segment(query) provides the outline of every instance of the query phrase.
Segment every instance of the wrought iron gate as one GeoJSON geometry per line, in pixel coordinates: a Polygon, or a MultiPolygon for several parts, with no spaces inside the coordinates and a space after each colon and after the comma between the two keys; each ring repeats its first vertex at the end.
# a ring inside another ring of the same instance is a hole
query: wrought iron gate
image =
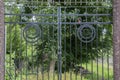
{"type": "Polygon", "coordinates": [[[15,0],[9,1],[11,0],[5,0],[5,15],[6,35],[7,33],[6,40],[6,62],[5,66],[6,70],[5,79],[8,80],[113,80],[112,57],[112,4],[111,0],[82,0],[47,0],[49,1],[43,0],[15,0]]]}

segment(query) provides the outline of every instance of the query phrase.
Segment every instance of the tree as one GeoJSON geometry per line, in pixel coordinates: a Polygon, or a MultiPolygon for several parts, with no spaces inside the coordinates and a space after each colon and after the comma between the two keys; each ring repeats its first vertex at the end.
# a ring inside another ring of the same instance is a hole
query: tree
{"type": "MultiPolygon", "coordinates": [[[[107,51],[111,50],[112,44],[112,38],[111,40],[112,32],[112,26],[110,25],[105,25],[95,24],[91,25],[94,26],[95,30],[96,37],[93,42],[89,43],[84,43],[79,40],[78,35],[76,35],[78,28],[83,24],[77,24],[80,22],[77,20],[81,19],[81,22],[95,22],[110,21],[112,20],[107,18],[109,17],[103,16],[104,17],[101,16],[97,17],[93,15],[94,16],[87,16],[87,19],[86,16],[88,14],[96,14],[96,10],[99,13],[104,13],[108,10],[109,13],[111,11],[111,7],[110,10],[108,7],[112,5],[110,4],[102,3],[96,4],[98,3],[93,3],[91,2],[86,4],[84,3],[79,3],[73,4],[75,3],[69,3],[69,1],[65,3],[59,3],[59,1],[53,0],[55,1],[54,5],[51,1],[48,1],[48,3],[40,3],[32,2],[29,0],[27,0],[27,3],[15,3],[15,5],[20,5],[23,7],[21,8],[16,7],[19,13],[26,14],[37,14],[39,15],[34,15],[18,16],[17,18],[19,19],[18,22],[21,21],[25,23],[28,22],[41,22],[41,24],[37,24],[40,27],[41,31],[41,35],[40,39],[35,46],[32,45],[28,43],[29,47],[28,51],[30,52],[32,47],[36,50],[32,56],[32,60],[30,57],[31,54],[27,54],[30,56],[27,56],[28,62],[27,66],[34,68],[33,67],[35,66],[32,66],[33,64],[37,66],[41,66],[43,63],[43,67],[48,67],[50,70],[52,65],[54,68],[57,60],[57,49],[58,51],[57,44],[57,39],[58,35],[57,30],[57,25],[55,24],[48,24],[51,23],[57,23],[57,16],[58,12],[57,11],[57,7],[67,5],[67,7],[61,7],[61,14],[67,14],[71,16],[62,15],[61,18],[62,18],[61,21],[64,22],[75,23],[76,21],[76,24],[62,24],[62,49],[63,71],[66,67],[66,69],[72,68],[76,65],[79,65],[80,63],[87,62],[90,60],[94,60],[99,57],[103,56],[103,52],[107,52],[107,51]],[[88,7],[86,11],[86,7],[89,6],[94,6],[104,6],[104,8],[98,7],[88,7]],[[54,14],[54,16],[46,16],[44,15],[54,14]],[[75,14],[85,14],[81,16],[75,14]],[[77,6],[76,7],[72,7],[69,5],[75,6],[77,6]],[[42,24],[43,23],[49,23],[47,24],[42,24]],[[82,6],[81,7],[77,7],[78,6],[82,6]],[[72,67],[68,67],[71,66],[73,66],[72,67]],[[39,16],[42,15],[44,16],[39,16]],[[34,64],[33,62],[34,59],[34,64]],[[96,48],[97,46],[97,50],[96,48]]],[[[13,46],[12,44],[13,50],[13,51],[17,51],[15,50],[20,49],[16,52],[20,52],[18,51],[22,49],[16,46],[19,46],[20,42],[19,38],[15,38],[17,43],[16,42],[13,46]]],[[[22,24],[22,28],[26,28],[26,24],[22,24]]],[[[27,48],[23,47],[22,46],[23,50],[22,51],[26,53],[25,50],[27,48]]],[[[85,37],[87,35],[89,35],[89,30],[88,33],[84,33],[85,37]]],[[[15,35],[19,35],[20,34],[19,31],[20,31],[18,28],[18,33],[15,35]]],[[[22,42],[25,47],[25,41],[25,40],[22,42]]],[[[21,26],[21,23],[20,25],[18,24],[17,26],[21,26]]],[[[16,58],[18,58],[19,55],[18,54],[16,58]]],[[[78,1],[80,0],[76,0],[76,2],[78,1]]],[[[12,31],[15,32],[15,30],[12,31]]],[[[11,37],[14,38],[14,37],[15,36],[11,37]]],[[[25,56],[26,55],[22,56],[25,57],[25,56]]],[[[75,0],[70,0],[73,1],[75,0]]],[[[9,41],[8,44],[10,43],[9,41]]],[[[8,49],[10,48],[9,46],[8,49]]]]}

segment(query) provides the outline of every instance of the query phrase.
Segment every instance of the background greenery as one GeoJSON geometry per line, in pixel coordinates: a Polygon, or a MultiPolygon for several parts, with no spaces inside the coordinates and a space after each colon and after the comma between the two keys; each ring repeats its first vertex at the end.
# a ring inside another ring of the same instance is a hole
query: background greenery
{"type": "MultiPolygon", "coordinates": [[[[7,0],[6,0],[5,5],[6,5],[5,12],[5,13],[16,14],[53,14],[57,16],[43,16],[21,15],[17,16],[13,15],[6,15],[5,18],[5,22],[21,22],[25,24],[6,24],[7,34],[7,39],[6,66],[6,80],[8,80],[11,78],[20,78],[21,76],[27,78],[25,77],[29,74],[26,73],[32,73],[31,77],[34,77],[34,72],[35,74],[38,70],[38,73],[50,74],[47,72],[54,72],[56,76],[57,74],[58,50],[58,33],[57,28],[58,30],[57,24],[38,24],[41,30],[41,34],[40,39],[37,43],[33,44],[27,43],[23,37],[23,30],[26,26],[27,21],[28,22],[32,22],[53,23],[57,23],[58,21],[58,16],[57,18],[58,11],[58,7],[61,6],[61,14],[106,14],[112,14],[112,1],[98,3],[94,3],[94,0],[92,2],[90,1],[89,0],[87,4],[83,3],[86,1],[82,0],[84,2],[82,3],[68,3],[70,2],[74,2],[74,0],[69,1],[69,0],[64,3],[60,3],[56,0],[54,4],[49,1],[42,2],[39,0],[33,0],[35,1],[28,0],[24,0],[26,1],[19,0],[11,2],[7,2],[7,0]],[[86,7],[90,5],[92,7],[86,7]],[[72,7],[75,6],[77,7],[72,7]]],[[[108,24],[110,25],[104,24],[106,25],[95,24],[93,25],[96,30],[96,34],[97,36],[93,42],[87,44],[80,41],[76,35],[76,31],[81,26],[78,24],[71,25],[69,24],[62,24],[62,66],[63,76],[65,72],[68,76],[71,70],[74,76],[75,75],[74,70],[76,66],[83,66],[87,71],[88,69],[91,73],[90,67],[94,65],[94,69],[98,68],[95,64],[97,64],[95,61],[99,59],[104,58],[108,59],[112,54],[112,25],[108,24]]],[[[76,15],[72,16],[68,16],[62,15],[61,17],[61,21],[64,22],[78,22],[79,17],[82,23],[83,22],[108,22],[112,21],[112,17],[102,16],[97,17],[93,16],[88,17],[84,16],[80,16],[76,15]]],[[[106,64],[104,64],[103,65],[105,72],[104,76],[106,77],[108,73],[108,71],[106,68],[106,64]]],[[[110,68],[110,73],[111,80],[113,79],[112,68],[110,68]]],[[[91,75],[89,76],[90,75],[82,77],[86,79],[91,80],[91,75]]],[[[93,75],[95,79],[96,80],[97,80],[95,76],[98,72],[94,70],[93,75]]],[[[30,35],[31,31],[34,33],[34,30],[27,31],[30,35]]],[[[108,65],[107,64],[107,68],[109,68],[108,65]]],[[[101,73],[99,75],[101,78],[101,73]]],[[[100,65],[98,65],[99,67],[103,64],[100,65]]],[[[80,0],[76,0],[76,2],[78,1],[80,0]]],[[[35,78],[31,78],[31,80],[33,79],[35,78]]],[[[104,79],[107,80],[108,78],[104,79]]],[[[102,71],[101,69],[100,72],[102,71]]]]}

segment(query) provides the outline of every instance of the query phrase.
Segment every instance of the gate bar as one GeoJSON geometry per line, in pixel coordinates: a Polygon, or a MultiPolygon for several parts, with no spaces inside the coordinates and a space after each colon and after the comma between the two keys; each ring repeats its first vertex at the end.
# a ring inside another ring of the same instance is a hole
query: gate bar
{"type": "MultiPolygon", "coordinates": [[[[13,14],[5,13],[5,15],[10,16],[58,16],[55,14],[13,14]]],[[[63,16],[113,16],[110,14],[60,14],[63,16]]]]}
{"type": "Polygon", "coordinates": [[[113,58],[114,62],[113,60],[114,66],[114,80],[120,80],[120,0],[113,0],[113,26],[114,24],[113,31],[113,45],[114,49],[113,47],[114,51],[113,49],[114,55],[113,53],[113,58]]]}
{"type": "Polygon", "coordinates": [[[62,80],[62,55],[61,57],[62,54],[61,45],[62,47],[61,42],[61,33],[62,35],[61,30],[61,7],[58,7],[58,13],[57,11],[58,15],[58,80],[62,80]]]}
{"type": "Polygon", "coordinates": [[[4,80],[5,75],[4,77],[5,73],[5,33],[4,20],[4,2],[3,1],[5,0],[0,0],[0,80],[4,80]]]}

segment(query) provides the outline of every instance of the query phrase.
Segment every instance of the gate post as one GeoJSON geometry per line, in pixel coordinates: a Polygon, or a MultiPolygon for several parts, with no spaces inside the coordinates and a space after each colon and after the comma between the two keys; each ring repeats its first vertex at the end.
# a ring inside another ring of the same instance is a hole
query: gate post
{"type": "Polygon", "coordinates": [[[5,0],[0,0],[0,80],[4,80],[5,71],[4,67],[5,69],[5,61],[4,63],[5,55],[5,36],[4,32],[5,34],[4,20],[4,2],[3,1],[5,0]]]}
{"type": "Polygon", "coordinates": [[[113,27],[114,25],[113,30],[113,48],[114,50],[113,49],[114,54],[113,55],[114,69],[114,80],[120,80],[120,0],[113,0],[113,27]]]}
{"type": "Polygon", "coordinates": [[[57,15],[58,17],[58,80],[62,80],[62,55],[61,57],[62,53],[62,52],[61,48],[62,50],[61,45],[61,33],[62,35],[61,30],[61,7],[56,8],[58,9],[57,15]]]}

